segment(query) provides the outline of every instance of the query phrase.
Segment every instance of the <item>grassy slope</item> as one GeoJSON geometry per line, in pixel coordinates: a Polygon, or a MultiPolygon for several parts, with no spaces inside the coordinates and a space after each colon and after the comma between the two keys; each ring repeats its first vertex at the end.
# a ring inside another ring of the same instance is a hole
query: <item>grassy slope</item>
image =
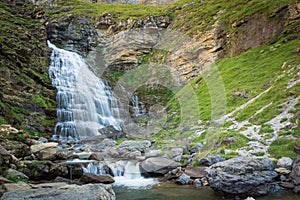
{"type": "MultiPolygon", "coordinates": [[[[223,81],[226,93],[226,98],[227,104],[226,109],[227,113],[231,112],[235,109],[269,88],[270,90],[240,111],[235,113],[234,117],[239,121],[249,120],[253,124],[263,125],[270,120],[278,115],[284,110],[282,104],[286,102],[291,98],[297,98],[300,94],[299,82],[293,87],[286,89],[288,83],[291,78],[296,76],[299,71],[300,60],[299,56],[294,53],[295,49],[300,46],[300,40],[295,40],[287,43],[280,43],[270,46],[263,46],[253,49],[233,58],[227,58],[217,62],[218,69],[223,81]],[[233,98],[233,91],[244,91],[249,90],[249,98],[233,98]],[[260,113],[255,115],[257,111],[272,102],[272,104],[260,113]]],[[[202,76],[201,76],[190,82],[193,89],[197,83],[199,85],[195,91],[198,101],[199,115],[194,117],[193,123],[200,119],[205,125],[211,118],[211,101],[208,89],[202,76]]],[[[176,135],[179,136],[179,133],[183,127],[178,127],[179,123],[182,119],[180,119],[180,108],[178,101],[174,100],[169,102],[168,106],[172,107],[171,113],[177,112],[176,117],[172,116],[172,120],[170,119],[166,126],[171,127],[175,127],[170,131],[172,136],[176,135]]],[[[225,136],[229,137],[236,136],[238,140],[235,145],[229,146],[225,148],[232,149],[238,148],[244,145],[246,141],[244,137],[237,131],[222,132],[219,139],[220,144],[225,136]]],[[[279,145],[272,147],[270,152],[273,156],[278,157],[285,155],[289,155],[296,156],[291,152],[293,144],[289,143],[288,147],[279,145]],[[280,150],[274,150],[279,147],[280,150]]],[[[292,135],[300,138],[299,123],[298,128],[291,130],[282,130],[280,135],[292,135]]],[[[193,140],[196,142],[204,142],[205,133],[193,140]]],[[[160,131],[160,137],[171,137],[166,131],[160,131]]],[[[186,126],[192,126],[196,124],[186,121],[182,124],[186,126]]],[[[186,131],[186,136],[190,136],[194,135],[195,131],[186,131]]],[[[192,100],[187,99],[185,104],[192,105],[192,100]]],[[[224,128],[229,127],[232,123],[225,123],[224,128]]],[[[285,140],[285,142],[291,142],[292,140],[285,140]]],[[[278,143],[282,144],[282,140],[278,143]]],[[[297,120],[295,117],[294,122],[297,120]]]]}
{"type": "Polygon", "coordinates": [[[81,0],[60,0],[57,5],[57,7],[52,7],[45,13],[52,18],[56,18],[63,15],[68,14],[80,15],[81,14],[92,17],[100,17],[105,13],[109,13],[114,15],[120,20],[130,18],[135,19],[139,19],[150,15],[155,16],[161,15],[165,12],[164,7],[160,6],[137,5],[135,4],[111,4],[93,3],[85,2],[81,0]]]}

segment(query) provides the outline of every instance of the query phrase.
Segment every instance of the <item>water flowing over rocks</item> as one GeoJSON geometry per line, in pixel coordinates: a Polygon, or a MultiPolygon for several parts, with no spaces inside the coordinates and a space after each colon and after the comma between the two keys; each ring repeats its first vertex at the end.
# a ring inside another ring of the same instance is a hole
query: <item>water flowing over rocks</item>
{"type": "Polygon", "coordinates": [[[209,183],[211,188],[220,193],[224,195],[245,196],[256,196],[265,195],[269,192],[270,188],[270,183],[279,175],[273,171],[274,166],[270,160],[266,158],[262,159],[247,157],[237,157],[221,162],[217,163],[211,166],[206,170],[209,183]]]}

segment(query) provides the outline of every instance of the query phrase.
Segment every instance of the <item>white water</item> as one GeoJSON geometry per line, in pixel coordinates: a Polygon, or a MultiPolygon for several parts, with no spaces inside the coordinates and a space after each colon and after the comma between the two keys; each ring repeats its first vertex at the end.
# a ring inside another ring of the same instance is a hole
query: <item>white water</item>
{"type": "Polygon", "coordinates": [[[116,176],[114,177],[115,181],[114,186],[124,186],[130,188],[147,188],[152,186],[158,184],[158,181],[152,178],[144,178],[141,174],[139,167],[139,163],[138,162],[136,163],[130,161],[129,160],[125,166],[124,176],[116,176]]]}
{"type": "Polygon", "coordinates": [[[58,122],[55,127],[54,132],[53,139],[57,139],[61,141],[66,141],[73,140],[77,141],[100,134],[98,130],[106,126],[111,125],[117,130],[121,130],[120,126],[121,122],[119,115],[119,109],[117,100],[113,95],[109,87],[99,78],[95,74],[85,60],[78,54],[61,49],[52,44],[48,40],[48,45],[52,50],[49,72],[52,83],[57,89],[57,112],[58,122]]]}
{"type": "Polygon", "coordinates": [[[139,99],[137,95],[132,95],[131,98],[132,103],[133,107],[133,110],[136,117],[141,116],[139,115],[144,115],[146,113],[144,104],[139,102],[139,99]]]}
{"type": "MultiPolygon", "coordinates": [[[[144,178],[141,174],[139,167],[139,163],[138,162],[130,161],[117,161],[119,162],[111,163],[107,163],[107,165],[112,173],[113,176],[115,181],[113,185],[116,186],[123,186],[125,187],[138,189],[144,188],[148,188],[159,183],[158,182],[157,180],[152,178],[144,178]]],[[[109,173],[105,171],[104,167],[105,163],[90,163],[86,166],[88,167],[83,167],[83,172],[86,173],[93,173],[97,175],[101,174],[102,175],[108,174],[109,173]]]]}

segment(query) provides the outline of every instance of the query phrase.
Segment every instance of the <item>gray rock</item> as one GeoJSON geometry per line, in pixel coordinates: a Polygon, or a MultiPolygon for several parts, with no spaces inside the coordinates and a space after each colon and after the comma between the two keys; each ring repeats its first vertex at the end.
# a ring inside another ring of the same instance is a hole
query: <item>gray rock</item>
{"type": "Polygon", "coordinates": [[[66,185],[65,187],[53,188],[44,188],[24,190],[14,191],[4,193],[0,200],[22,200],[26,199],[43,200],[64,199],[81,200],[83,199],[88,200],[116,200],[115,194],[113,190],[111,185],[97,184],[88,184],[80,186],[76,185],[66,185]]]}
{"type": "Polygon", "coordinates": [[[185,173],[188,175],[193,178],[201,178],[205,177],[205,169],[208,167],[194,167],[188,166],[187,168],[186,166],[185,173]]]}
{"type": "Polygon", "coordinates": [[[147,152],[146,151],[145,156],[146,158],[155,157],[157,157],[161,155],[161,150],[151,150],[147,152]]]}
{"type": "Polygon", "coordinates": [[[8,178],[8,176],[13,177],[17,177],[24,178],[28,180],[29,178],[28,176],[21,172],[14,169],[7,169],[9,170],[5,171],[5,174],[8,178]]]}
{"type": "Polygon", "coordinates": [[[181,156],[183,154],[183,150],[185,150],[181,147],[172,147],[170,150],[174,159],[176,157],[178,156],[181,156]]]}
{"type": "Polygon", "coordinates": [[[293,183],[296,185],[300,185],[300,157],[299,154],[293,164],[292,171],[290,175],[290,179],[291,178],[293,183]]]}
{"type": "Polygon", "coordinates": [[[293,160],[291,158],[287,157],[284,157],[280,158],[277,162],[277,166],[280,167],[288,169],[291,169],[292,168],[293,160]]]}
{"type": "Polygon", "coordinates": [[[197,179],[194,180],[194,185],[197,187],[201,187],[202,185],[202,184],[201,180],[197,179]]]}
{"type": "Polygon", "coordinates": [[[85,183],[100,183],[109,184],[114,183],[114,178],[112,176],[108,175],[97,175],[90,173],[86,173],[84,174],[83,174],[79,180],[80,182],[85,183]]]}
{"type": "Polygon", "coordinates": [[[21,182],[13,183],[5,183],[4,186],[5,191],[11,191],[26,190],[31,189],[31,188],[27,183],[20,181],[21,182]]]}
{"type": "Polygon", "coordinates": [[[294,194],[295,193],[298,194],[300,194],[300,185],[299,185],[297,186],[293,189],[294,194]]]}
{"type": "Polygon", "coordinates": [[[126,149],[128,151],[133,151],[131,152],[138,150],[136,151],[145,152],[145,150],[151,146],[151,142],[147,140],[141,141],[132,141],[128,140],[123,142],[118,146],[118,149],[126,149]]]}
{"type": "Polygon", "coordinates": [[[188,177],[188,175],[184,173],[180,176],[179,177],[176,181],[176,183],[178,183],[182,185],[186,185],[190,183],[191,179],[189,175],[188,177]]]}
{"type": "Polygon", "coordinates": [[[163,175],[172,170],[180,166],[181,164],[179,163],[166,158],[158,157],[151,157],[140,163],[140,168],[142,173],[151,174],[158,174],[163,175]]]}
{"type": "Polygon", "coordinates": [[[53,142],[49,142],[47,143],[42,143],[34,145],[33,144],[30,148],[31,153],[37,153],[41,151],[42,150],[44,150],[50,148],[56,148],[58,144],[59,143],[53,142]]]}
{"type": "Polygon", "coordinates": [[[198,161],[199,165],[210,166],[216,163],[220,162],[225,161],[225,158],[221,157],[223,156],[217,155],[210,155],[212,154],[208,155],[208,157],[204,158],[202,158],[198,161]]]}
{"type": "Polygon", "coordinates": [[[229,160],[217,163],[211,166],[206,170],[209,183],[211,188],[226,195],[226,194],[242,196],[256,196],[265,195],[268,193],[270,184],[278,174],[272,170],[274,167],[271,160],[265,158],[261,159],[249,157],[237,157],[229,160]]]}
{"type": "Polygon", "coordinates": [[[98,41],[97,40],[98,34],[90,19],[82,15],[77,16],[73,15],[69,15],[52,20],[46,26],[48,39],[53,43],[58,44],[63,44],[64,49],[74,51],[82,55],[86,55],[93,47],[97,45],[98,41]]]}

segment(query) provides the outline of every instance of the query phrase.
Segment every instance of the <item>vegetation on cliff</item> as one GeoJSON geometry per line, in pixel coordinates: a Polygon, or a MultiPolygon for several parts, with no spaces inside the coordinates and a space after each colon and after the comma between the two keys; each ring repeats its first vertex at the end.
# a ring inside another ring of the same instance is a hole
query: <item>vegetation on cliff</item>
{"type": "Polygon", "coordinates": [[[48,74],[49,51],[47,51],[45,30],[39,20],[42,18],[42,9],[26,3],[17,7],[7,4],[6,1],[0,1],[0,21],[1,25],[0,48],[0,74],[1,79],[0,102],[0,124],[11,124],[18,128],[28,130],[31,134],[46,133],[50,133],[55,121],[55,111],[53,115],[56,104],[55,99],[55,91],[51,84],[48,74]]]}

